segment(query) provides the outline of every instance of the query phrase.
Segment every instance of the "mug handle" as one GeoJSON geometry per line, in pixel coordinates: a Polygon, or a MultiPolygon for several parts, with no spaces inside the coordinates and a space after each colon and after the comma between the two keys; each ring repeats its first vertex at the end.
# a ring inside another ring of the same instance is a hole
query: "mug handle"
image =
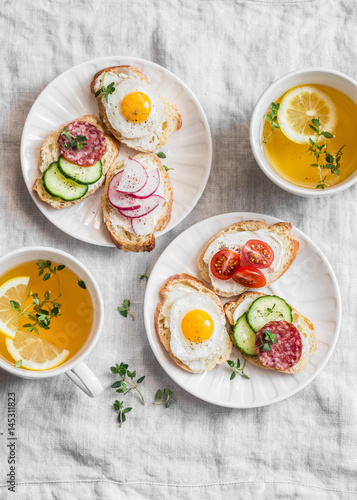
{"type": "Polygon", "coordinates": [[[67,376],[84,392],[91,397],[95,397],[100,394],[103,390],[103,386],[99,380],[94,374],[87,366],[86,364],[82,362],[66,373],[67,376]]]}

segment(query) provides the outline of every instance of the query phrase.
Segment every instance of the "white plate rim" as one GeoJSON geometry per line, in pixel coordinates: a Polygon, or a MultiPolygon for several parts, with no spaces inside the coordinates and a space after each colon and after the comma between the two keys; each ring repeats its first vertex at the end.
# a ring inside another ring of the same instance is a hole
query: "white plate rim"
{"type": "Polygon", "coordinates": [[[202,106],[197,98],[190,88],[177,76],[169,70],[162,66],[154,62],[142,58],[127,56],[122,56],[112,55],[88,60],[73,66],[56,76],[52,81],[47,84],[34,101],[26,118],[21,137],[20,153],[21,169],[25,185],[32,199],[37,207],[46,218],[50,222],[61,231],[76,239],[91,244],[111,248],[115,248],[115,243],[95,242],[90,238],[83,235],[79,235],[70,230],[65,230],[49,217],[47,204],[40,202],[34,192],[31,186],[27,185],[25,174],[25,163],[26,165],[25,151],[26,133],[30,123],[35,107],[41,99],[57,81],[66,75],[83,67],[90,64],[103,63],[104,68],[107,61],[117,59],[123,64],[147,64],[155,68],[163,71],[182,86],[186,92],[196,105],[207,132],[207,145],[208,149],[207,156],[207,161],[208,167],[203,178],[202,185],[200,189],[187,211],[178,218],[174,225],[159,232],[155,232],[155,238],[159,237],[174,228],[186,218],[197,204],[205,190],[211,171],[213,154],[212,137],[208,120],[202,106]]]}
{"type": "MultiPolygon", "coordinates": [[[[182,384],[176,376],[166,370],[166,363],[159,358],[157,354],[153,338],[156,333],[155,328],[152,328],[153,322],[153,317],[149,315],[155,311],[149,311],[149,297],[153,290],[150,290],[150,284],[154,279],[155,272],[164,256],[174,245],[177,239],[182,237],[202,224],[217,220],[221,221],[228,216],[242,217],[247,220],[253,220],[257,219],[262,220],[266,219],[270,225],[278,222],[282,222],[282,220],[269,215],[249,212],[232,212],[218,215],[204,219],[190,227],[178,235],[164,250],[156,262],[152,270],[148,281],[144,299],[144,321],[146,334],[151,348],[158,362],[170,378],[183,389],[199,399],[217,406],[239,409],[257,408],[271,405],[287,399],[302,390],[316,378],[325,367],[331,356],[334,350],[339,337],[341,327],[342,315],[342,306],[341,295],[337,279],[330,263],[327,258],[319,247],[310,237],[294,226],[293,231],[297,236],[302,235],[320,256],[327,268],[332,280],[332,284],[337,304],[337,313],[335,333],[329,349],[319,367],[303,382],[293,389],[289,390],[287,394],[280,395],[273,399],[262,403],[244,404],[245,405],[237,404],[213,402],[209,398],[200,396],[182,384]]],[[[198,275],[199,280],[203,279],[198,275]]],[[[165,351],[165,355],[170,356],[165,351]]]]}

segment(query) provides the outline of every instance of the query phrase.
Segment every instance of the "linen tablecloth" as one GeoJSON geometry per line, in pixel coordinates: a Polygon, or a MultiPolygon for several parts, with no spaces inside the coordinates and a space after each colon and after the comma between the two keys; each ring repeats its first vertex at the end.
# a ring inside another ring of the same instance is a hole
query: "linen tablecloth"
{"type": "Polygon", "coordinates": [[[314,66],[333,68],[357,79],[357,16],[355,0],[204,0],[36,1],[0,1],[1,78],[0,254],[25,246],[36,245],[53,246],[71,253],[91,269],[103,293],[106,314],[102,337],[86,361],[106,388],[95,400],[87,397],[65,376],[35,382],[0,374],[0,498],[75,500],[79,499],[214,498],[348,499],[357,496],[356,471],[357,370],[356,359],[356,187],[330,198],[308,199],[288,194],[269,181],[253,160],[249,140],[249,119],[256,100],[270,83],[290,70],[314,66]],[[158,364],[146,338],[142,312],[145,282],[138,277],[149,265],[149,272],[165,247],[185,229],[207,217],[231,211],[248,211],[268,214],[291,222],[317,242],[336,272],[343,298],[343,325],[336,349],[323,372],[304,390],[283,402],[259,409],[237,410],[217,407],[193,397],[173,383],[158,364]],[[39,211],[27,192],[20,169],[20,140],[25,119],[35,99],[53,78],[77,63],[105,55],[126,55],[148,59],[164,66],[185,81],[199,99],[210,122],[214,151],[211,175],[204,194],[191,214],[169,233],[159,238],[154,253],[137,255],[83,243],[57,230],[39,211]],[[112,404],[115,398],[109,366],[124,361],[146,378],[143,388],[147,403],[143,408],[133,393],[124,398],[134,408],[120,430],[112,404]],[[17,400],[16,493],[8,492],[6,481],[8,472],[6,438],[7,394],[15,391],[17,400]],[[157,388],[173,388],[178,402],[168,409],[151,404],[157,388]],[[121,317],[115,308],[126,298],[131,298],[135,321],[121,317]]]}

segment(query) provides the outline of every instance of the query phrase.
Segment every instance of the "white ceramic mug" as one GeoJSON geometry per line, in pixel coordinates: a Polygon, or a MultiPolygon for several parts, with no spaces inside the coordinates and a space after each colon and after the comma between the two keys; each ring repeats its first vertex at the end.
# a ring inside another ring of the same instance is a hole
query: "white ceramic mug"
{"type": "Polygon", "coordinates": [[[251,119],[250,126],[250,140],[252,151],[257,162],[261,169],[275,184],[289,192],[298,195],[308,197],[316,197],[327,196],[341,192],[353,185],[357,180],[357,170],[348,178],[344,181],[336,185],[324,190],[318,189],[311,189],[297,186],[290,183],[281,177],[270,165],[264,154],[262,142],[262,135],[264,123],[264,116],[269,108],[271,102],[275,102],[279,97],[292,88],[299,85],[312,84],[326,85],[334,88],[346,94],[351,100],[357,104],[357,82],[351,78],[339,72],[327,69],[319,68],[308,68],[310,69],[299,70],[289,73],[281,77],[268,87],[266,91],[262,94],[255,106],[251,119]]]}
{"type": "Polygon", "coordinates": [[[104,316],[104,308],[102,296],[98,286],[94,278],[88,270],[75,258],[69,254],[53,248],[43,247],[27,247],[9,253],[0,258],[0,275],[5,274],[8,270],[26,262],[38,260],[50,260],[67,266],[85,282],[87,289],[91,296],[94,311],[93,320],[91,331],[82,349],[72,358],[68,361],[52,369],[44,371],[31,371],[17,368],[12,366],[0,357],[0,368],[16,376],[29,379],[42,379],[59,375],[65,374],[81,389],[89,396],[94,397],[103,391],[103,387],[99,380],[87,366],[83,363],[83,359],[89,354],[97,342],[101,332],[104,316]]]}

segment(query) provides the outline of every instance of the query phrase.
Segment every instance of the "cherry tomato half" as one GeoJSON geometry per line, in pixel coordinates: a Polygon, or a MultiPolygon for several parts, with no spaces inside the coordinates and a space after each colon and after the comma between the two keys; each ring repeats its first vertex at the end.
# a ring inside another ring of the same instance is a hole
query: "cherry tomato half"
{"type": "Polygon", "coordinates": [[[271,247],[266,243],[262,241],[258,240],[249,240],[245,245],[242,250],[241,254],[244,261],[251,266],[259,269],[266,268],[270,266],[274,259],[274,253],[271,247]]]}
{"type": "Polygon", "coordinates": [[[251,266],[239,266],[236,270],[232,277],[234,281],[246,287],[253,288],[260,288],[266,286],[266,280],[264,274],[258,269],[251,266]]]}
{"type": "Polygon", "coordinates": [[[227,249],[222,249],[213,256],[211,260],[210,266],[212,274],[217,278],[221,280],[226,280],[230,279],[240,264],[240,258],[239,254],[231,250],[227,249]]]}

